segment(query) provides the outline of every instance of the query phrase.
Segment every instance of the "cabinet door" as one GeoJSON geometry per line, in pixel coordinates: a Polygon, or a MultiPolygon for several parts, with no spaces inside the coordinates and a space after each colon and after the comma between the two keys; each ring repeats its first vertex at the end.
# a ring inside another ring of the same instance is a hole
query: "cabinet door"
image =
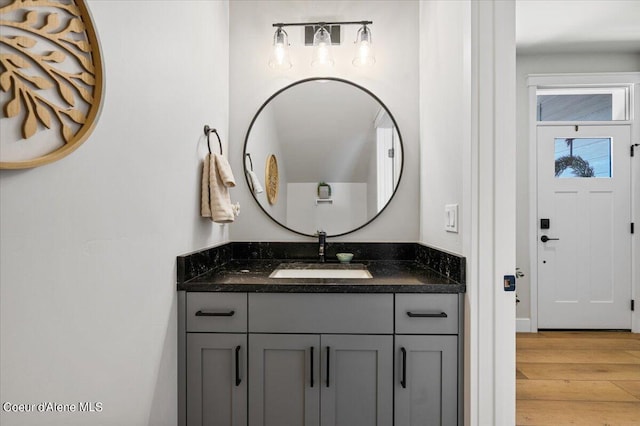
{"type": "Polygon", "coordinates": [[[250,404],[249,413],[249,426],[319,426],[319,365],[320,361],[319,348],[320,339],[318,335],[272,334],[249,334],[249,374],[250,378],[249,395],[250,404]]]}
{"type": "Polygon", "coordinates": [[[392,392],[393,372],[393,337],[389,335],[321,335],[322,360],[321,367],[321,426],[379,426],[392,424],[393,396],[392,392]]]}
{"type": "Polygon", "coordinates": [[[247,382],[246,378],[247,364],[247,334],[187,333],[187,424],[191,426],[245,426],[247,422],[247,382]]]}
{"type": "Polygon", "coordinates": [[[452,426],[457,425],[457,336],[445,335],[413,336],[397,335],[395,348],[397,371],[395,382],[395,426],[452,426]]]}

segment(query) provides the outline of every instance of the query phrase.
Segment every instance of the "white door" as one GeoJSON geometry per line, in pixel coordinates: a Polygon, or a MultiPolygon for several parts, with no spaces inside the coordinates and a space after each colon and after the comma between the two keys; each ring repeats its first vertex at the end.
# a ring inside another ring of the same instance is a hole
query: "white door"
{"type": "Polygon", "coordinates": [[[394,149],[394,128],[385,128],[379,127],[377,130],[377,212],[381,211],[386,205],[393,194],[395,181],[394,178],[394,158],[395,154],[394,149]]]}
{"type": "Polygon", "coordinates": [[[573,329],[631,329],[631,270],[630,130],[628,126],[540,126],[537,130],[538,244],[538,328],[573,329]]]}

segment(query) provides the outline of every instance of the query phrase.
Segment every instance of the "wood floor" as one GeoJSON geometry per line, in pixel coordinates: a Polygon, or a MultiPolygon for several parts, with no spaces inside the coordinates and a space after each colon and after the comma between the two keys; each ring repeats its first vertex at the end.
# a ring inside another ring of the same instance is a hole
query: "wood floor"
{"type": "Polygon", "coordinates": [[[518,333],[516,339],[516,409],[517,425],[578,425],[582,426],[597,425],[630,425],[640,426],[640,335],[626,332],[556,332],[518,333]]]}

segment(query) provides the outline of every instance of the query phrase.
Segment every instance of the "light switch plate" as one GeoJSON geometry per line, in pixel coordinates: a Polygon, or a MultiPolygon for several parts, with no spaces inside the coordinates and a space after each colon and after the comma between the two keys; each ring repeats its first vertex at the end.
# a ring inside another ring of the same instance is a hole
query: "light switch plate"
{"type": "Polygon", "coordinates": [[[446,204],[445,207],[445,213],[444,217],[445,223],[445,229],[447,232],[458,233],[458,204],[446,204]]]}

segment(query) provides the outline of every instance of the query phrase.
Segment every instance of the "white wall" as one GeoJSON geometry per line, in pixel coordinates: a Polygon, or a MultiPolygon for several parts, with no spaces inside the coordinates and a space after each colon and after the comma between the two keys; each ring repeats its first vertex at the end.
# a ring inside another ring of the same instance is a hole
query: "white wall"
{"type": "Polygon", "coordinates": [[[318,230],[324,231],[329,235],[342,233],[355,228],[367,222],[367,183],[337,182],[327,182],[332,188],[331,203],[324,202],[316,203],[317,195],[317,182],[309,183],[287,183],[287,189],[288,197],[281,201],[286,202],[287,210],[286,225],[292,229],[312,233],[318,230]]]}
{"type": "Polygon", "coordinates": [[[471,235],[471,188],[463,189],[463,181],[471,176],[470,166],[471,148],[470,120],[471,114],[470,58],[471,20],[471,1],[420,1],[420,138],[421,142],[420,159],[420,241],[429,245],[467,256],[467,292],[465,296],[465,325],[464,395],[465,400],[464,415],[465,425],[478,424],[478,386],[477,333],[478,314],[476,310],[479,288],[479,284],[473,272],[477,270],[472,263],[474,252],[470,247],[471,235]],[[459,234],[447,233],[444,229],[444,204],[459,204],[459,234]],[[462,199],[470,201],[465,205],[462,199]]]}
{"type": "Polygon", "coordinates": [[[515,119],[515,4],[511,1],[472,1],[422,1],[420,11],[420,47],[421,225],[420,240],[430,245],[462,254],[467,258],[467,290],[464,296],[464,425],[513,425],[515,420],[515,294],[503,290],[502,275],[512,274],[515,267],[515,119]],[[459,204],[459,234],[448,234],[443,228],[444,204],[459,204]]]}
{"type": "Polygon", "coordinates": [[[469,231],[460,222],[464,220],[463,197],[463,149],[465,138],[465,126],[469,126],[467,118],[469,113],[468,94],[468,66],[465,62],[465,31],[469,31],[464,21],[467,2],[445,2],[428,1],[422,3],[421,11],[420,56],[420,137],[421,142],[420,159],[420,240],[432,246],[462,254],[462,234],[469,231]],[[444,230],[444,204],[459,204],[459,233],[451,233],[444,230]]]}
{"type": "MultiPolygon", "coordinates": [[[[230,6],[230,67],[233,71],[230,80],[230,133],[232,166],[236,169],[242,168],[242,149],[246,132],[255,113],[265,100],[277,90],[297,80],[315,76],[329,76],[347,79],[365,87],[377,95],[386,105],[395,117],[403,137],[405,165],[399,189],[391,203],[378,219],[359,231],[339,238],[344,241],[417,241],[419,218],[418,107],[418,3],[414,1],[316,1],[233,1],[230,6]],[[311,48],[304,47],[301,27],[288,28],[293,68],[287,71],[274,71],[267,66],[274,30],[272,24],[278,22],[303,22],[318,20],[373,20],[372,35],[376,50],[376,65],[372,68],[359,69],[352,66],[353,46],[357,26],[344,27],[344,43],[334,50],[335,66],[331,71],[319,71],[310,67],[311,48]]],[[[311,240],[288,231],[272,222],[256,205],[243,181],[238,183],[236,199],[241,203],[242,211],[235,225],[230,228],[231,238],[238,241],[259,240],[311,240]]]]}
{"type": "Polygon", "coordinates": [[[199,218],[199,167],[204,153],[203,124],[218,128],[226,141],[228,121],[228,2],[175,1],[88,2],[102,46],[106,85],[104,105],[94,132],[76,152],[58,162],[32,170],[0,172],[0,306],[1,402],[27,403],[54,402],[71,404],[83,401],[102,402],[102,413],[70,413],[14,414],[0,411],[1,425],[175,425],[177,417],[177,363],[175,263],[176,255],[228,240],[226,228],[199,218]]]}
{"type": "Polygon", "coordinates": [[[532,55],[518,54],[517,59],[517,145],[516,149],[517,163],[517,264],[526,275],[518,280],[518,288],[517,292],[520,302],[517,307],[517,318],[524,320],[521,327],[528,327],[528,320],[531,315],[530,283],[529,279],[530,275],[529,224],[530,219],[529,194],[529,121],[527,76],[531,74],[556,73],[622,72],[640,71],[640,54],[608,53],[593,54],[542,54],[532,55]]]}

